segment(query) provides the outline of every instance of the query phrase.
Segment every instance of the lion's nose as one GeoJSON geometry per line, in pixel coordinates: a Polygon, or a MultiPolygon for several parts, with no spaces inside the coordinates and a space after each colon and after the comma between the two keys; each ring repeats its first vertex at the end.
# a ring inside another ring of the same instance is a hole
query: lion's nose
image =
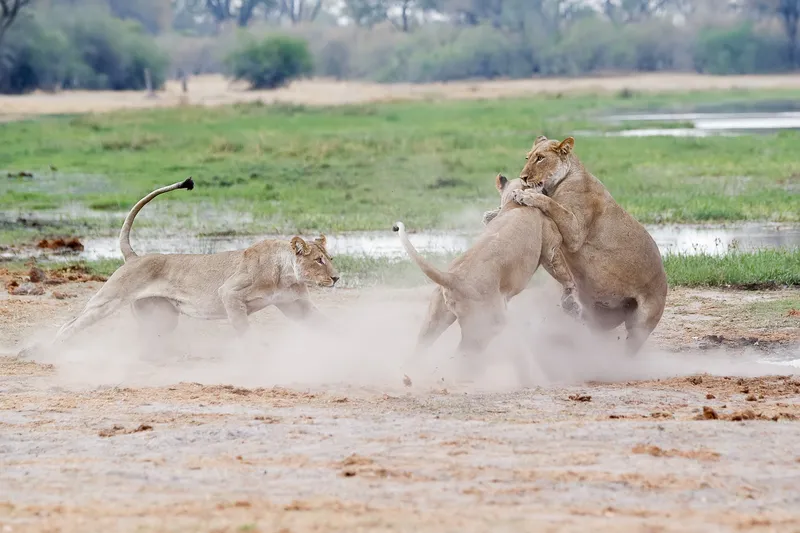
{"type": "Polygon", "coordinates": [[[331,278],[334,284],[340,279],[338,276],[332,276],[331,278]]]}

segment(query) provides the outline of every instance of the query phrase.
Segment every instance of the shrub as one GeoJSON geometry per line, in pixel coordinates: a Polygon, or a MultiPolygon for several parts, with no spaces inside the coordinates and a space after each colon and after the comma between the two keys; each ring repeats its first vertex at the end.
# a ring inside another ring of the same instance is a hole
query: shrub
{"type": "Polygon", "coordinates": [[[65,31],[72,46],[80,61],[80,68],[75,74],[76,83],[79,87],[89,89],[140,90],[145,88],[144,70],[149,68],[154,88],[160,88],[165,81],[167,68],[169,61],[167,57],[142,30],[137,22],[120,20],[106,15],[76,17],[66,23],[65,31]]]}
{"type": "Polygon", "coordinates": [[[9,30],[2,53],[4,75],[0,75],[0,92],[15,94],[29,92],[39,88],[46,90],[55,90],[75,67],[75,59],[65,35],[58,30],[48,31],[33,17],[23,17],[9,30]]]}
{"type": "Polygon", "coordinates": [[[4,76],[0,76],[0,93],[22,93],[38,89],[53,90],[63,86],[73,88],[126,90],[142,90],[145,86],[144,68],[149,68],[155,89],[164,84],[168,58],[142,31],[139,23],[122,21],[103,14],[69,16],[69,12],[57,11],[53,13],[38,13],[20,20],[10,29],[2,51],[4,76]]]}
{"type": "Polygon", "coordinates": [[[418,82],[447,81],[474,78],[491,79],[501,77],[510,77],[514,78],[530,76],[533,72],[531,63],[524,54],[524,48],[514,38],[487,26],[457,28],[437,27],[426,28],[413,35],[411,40],[394,54],[393,60],[374,77],[381,81],[405,81],[418,82]]]}
{"type": "Polygon", "coordinates": [[[785,52],[785,45],[777,38],[755,32],[751,24],[745,23],[732,28],[706,28],[700,31],[694,51],[694,64],[698,72],[714,74],[740,74],[773,72],[790,69],[785,52]]]}
{"type": "Polygon", "coordinates": [[[238,80],[247,80],[253,89],[273,89],[284,85],[294,79],[305,76],[310,75],[313,69],[312,57],[305,40],[284,36],[273,36],[260,41],[250,41],[234,51],[226,58],[226,64],[233,77],[238,80]]]}

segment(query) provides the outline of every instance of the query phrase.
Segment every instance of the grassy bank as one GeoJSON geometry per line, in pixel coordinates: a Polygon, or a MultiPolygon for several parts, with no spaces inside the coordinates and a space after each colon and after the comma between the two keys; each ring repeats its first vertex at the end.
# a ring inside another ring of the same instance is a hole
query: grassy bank
{"type": "Polygon", "coordinates": [[[750,253],[734,252],[721,256],[699,255],[692,256],[684,255],[669,255],[665,257],[664,263],[670,286],[706,286],[710,287],[767,288],[785,286],[800,286],[800,247],[790,250],[766,250],[750,253]]]}
{"type": "MultiPolygon", "coordinates": [[[[668,255],[663,261],[670,286],[759,289],[789,286],[800,287],[800,248],[786,250],[767,250],[749,253],[735,252],[722,256],[698,255],[668,255]]],[[[347,287],[382,286],[415,286],[430,282],[410,260],[341,255],[333,258],[342,276],[341,285],[347,287]]],[[[122,264],[121,260],[106,259],[98,261],[68,263],[66,266],[81,266],[87,273],[108,276],[122,264]]],[[[429,259],[442,268],[446,267],[452,256],[425,254],[429,259]]],[[[1,264],[7,269],[18,272],[23,272],[30,268],[21,262],[1,264]]],[[[533,283],[538,283],[547,278],[547,274],[541,268],[534,277],[533,283]]],[[[39,263],[46,269],[64,268],[65,263],[39,263]]]]}
{"type": "MultiPolygon", "coordinates": [[[[17,214],[81,205],[97,212],[124,211],[153,188],[194,176],[197,186],[191,193],[183,191],[159,198],[141,214],[140,225],[159,219],[186,223],[192,216],[201,221],[205,209],[215,213],[215,230],[256,229],[261,232],[330,231],[383,229],[398,218],[418,227],[447,228],[463,224],[464,218],[480,220],[480,211],[498,204],[492,178],[498,171],[515,176],[532,141],[540,132],[552,137],[577,136],[576,152],[625,208],[643,222],[689,222],[757,220],[800,221],[796,190],[800,181],[800,164],[796,158],[799,134],[702,138],[624,138],[581,135],[579,131],[620,129],[599,120],[599,114],[627,110],[681,108],[730,100],[743,105],[762,99],[798,99],[800,91],[760,92],[727,91],[655,96],[539,96],[522,100],[424,102],[320,108],[250,104],[219,108],[183,108],[121,112],[99,115],[63,116],[0,124],[1,201],[6,219],[0,230],[35,236],[55,232],[16,223],[17,214]],[[248,214],[248,228],[227,220],[219,213],[248,214]]],[[[91,227],[81,230],[108,233],[118,232],[118,224],[89,217],[91,227]]]]}

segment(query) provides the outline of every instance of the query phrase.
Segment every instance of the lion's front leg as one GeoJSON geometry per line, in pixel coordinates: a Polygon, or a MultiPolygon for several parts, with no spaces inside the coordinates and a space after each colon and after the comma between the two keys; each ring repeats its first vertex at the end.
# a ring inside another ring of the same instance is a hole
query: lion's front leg
{"type": "Polygon", "coordinates": [[[233,276],[217,290],[222,302],[229,320],[234,329],[239,336],[244,336],[247,332],[249,328],[246,299],[247,291],[252,284],[248,276],[233,276]]]}
{"type": "Polygon", "coordinates": [[[275,304],[282,313],[290,319],[299,321],[312,320],[321,324],[328,322],[328,317],[321,312],[308,298],[301,298],[294,301],[275,304]]]}
{"type": "Polygon", "coordinates": [[[573,213],[546,195],[529,190],[514,190],[512,194],[512,199],[519,204],[537,208],[555,223],[561,235],[564,248],[571,253],[577,252],[584,245],[587,235],[587,231],[579,222],[573,213]]]}
{"type": "Polygon", "coordinates": [[[541,255],[541,264],[550,275],[562,285],[561,307],[570,316],[577,319],[582,318],[582,309],[576,297],[576,285],[571,272],[568,267],[561,248],[562,238],[557,229],[554,222],[550,219],[544,219],[542,226],[543,247],[541,255]]]}

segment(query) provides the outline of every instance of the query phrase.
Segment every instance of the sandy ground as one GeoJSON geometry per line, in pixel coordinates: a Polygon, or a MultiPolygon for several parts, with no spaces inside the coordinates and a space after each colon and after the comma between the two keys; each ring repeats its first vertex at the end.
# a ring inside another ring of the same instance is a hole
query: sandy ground
{"type": "MultiPolygon", "coordinates": [[[[778,350],[798,351],[800,320],[768,324],[743,312],[749,302],[799,296],[798,289],[760,293],[700,290],[673,290],[666,314],[648,347],[659,358],[684,356],[685,366],[640,366],[644,378],[631,382],[601,354],[591,354],[598,369],[618,378],[592,381],[569,379],[529,388],[458,383],[436,377],[403,388],[399,374],[362,374],[351,381],[339,366],[371,363],[332,347],[270,380],[228,372],[238,363],[224,356],[153,363],[150,373],[115,376],[95,360],[80,359],[81,349],[45,365],[0,356],[0,530],[5,531],[522,531],[800,531],[800,423],[800,376],[787,367],[741,368],[732,363],[778,350]],[[321,373],[316,386],[291,383],[316,369],[321,373]],[[696,365],[716,353],[719,366],[696,365]]],[[[0,346],[9,354],[34,333],[44,334],[78,311],[102,283],[74,281],[45,287],[42,296],[0,296],[0,346]]],[[[428,288],[390,291],[326,291],[313,294],[320,308],[332,316],[347,317],[346,309],[361,306],[375,316],[375,299],[408,304],[421,316],[428,288]]],[[[98,336],[113,335],[101,357],[113,360],[133,338],[112,325],[130,323],[128,310],[82,339],[87,353],[98,336]]],[[[180,324],[177,342],[199,353],[209,341],[203,335],[225,323],[180,324]]],[[[266,310],[252,318],[256,327],[274,336],[291,325],[281,316],[266,310]]],[[[370,346],[369,359],[388,358],[393,351],[390,338],[370,346]]],[[[548,287],[531,289],[519,297],[524,303],[556,295],[548,287]]],[[[390,337],[392,329],[372,322],[377,336],[390,337]]],[[[413,338],[419,323],[409,324],[407,336],[413,338]]],[[[455,346],[452,335],[439,342],[455,346]]],[[[589,365],[586,359],[565,366],[589,365]]]]}
{"type": "Polygon", "coordinates": [[[800,75],[744,76],[712,76],[696,74],[659,73],[653,74],[624,76],[452,82],[431,84],[379,84],[363,82],[317,79],[292,83],[289,87],[272,91],[250,91],[241,83],[232,83],[217,74],[200,76],[190,79],[188,95],[183,95],[179,83],[171,80],[155,97],[148,97],[144,92],[72,91],[56,93],[37,93],[19,96],[0,95],[0,121],[42,114],[79,113],[185,105],[222,105],[243,102],[261,101],[265,103],[279,102],[309,105],[333,105],[408,100],[487,99],[506,97],[522,97],[535,94],[595,93],[614,93],[624,90],[640,92],[664,92],[721,89],[800,89],[800,75]]]}

